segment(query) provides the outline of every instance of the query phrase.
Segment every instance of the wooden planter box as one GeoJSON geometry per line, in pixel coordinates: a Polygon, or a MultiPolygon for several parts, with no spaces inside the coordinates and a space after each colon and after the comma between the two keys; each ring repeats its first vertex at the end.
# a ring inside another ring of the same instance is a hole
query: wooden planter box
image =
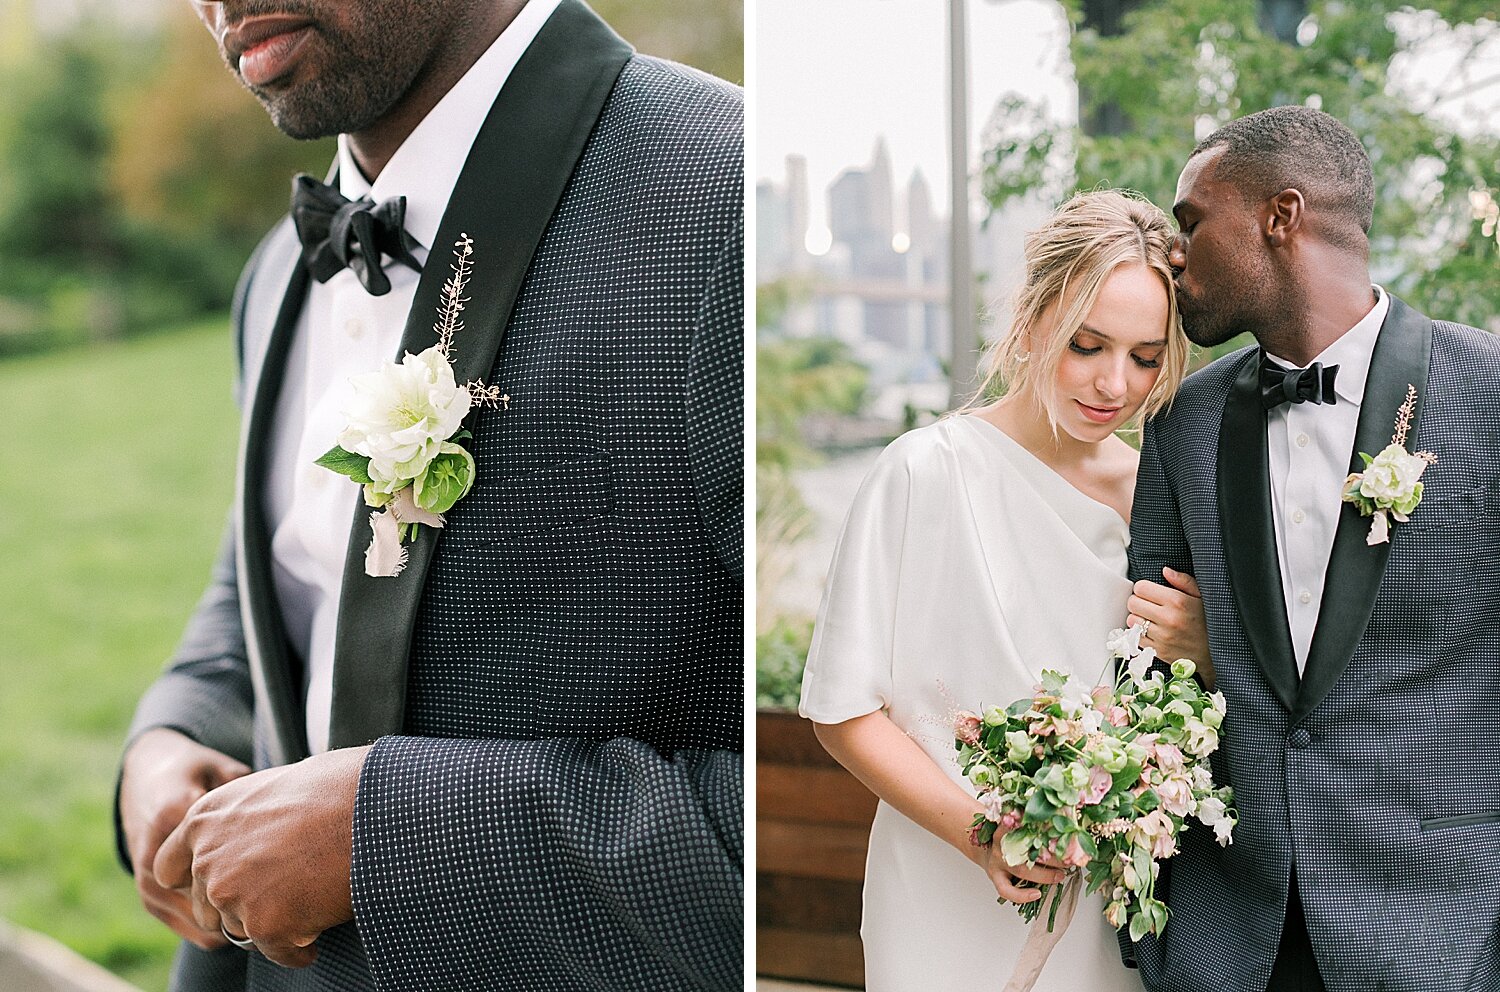
{"type": "Polygon", "coordinates": [[[816,739],[811,723],[786,710],[759,710],[756,721],[757,837],[757,971],[761,975],[859,988],[864,985],[863,956],[859,933],[863,876],[870,827],[877,801],[873,794],[828,756],[816,739]]]}

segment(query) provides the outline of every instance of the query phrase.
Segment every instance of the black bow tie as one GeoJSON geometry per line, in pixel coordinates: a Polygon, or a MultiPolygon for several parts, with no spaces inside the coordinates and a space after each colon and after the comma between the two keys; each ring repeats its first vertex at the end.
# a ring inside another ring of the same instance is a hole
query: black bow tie
{"type": "Polygon", "coordinates": [[[352,269],[366,290],[376,297],[390,292],[391,282],[382,270],[381,255],[386,255],[420,273],[422,266],[410,251],[419,244],[404,229],[405,197],[399,197],[376,204],[367,197],[351,202],[333,188],[303,173],[294,178],[292,216],[303,248],[302,261],[311,275],[322,284],[346,267],[352,269]]]}
{"type": "Polygon", "coordinates": [[[1269,411],[1283,403],[1310,403],[1335,405],[1337,401],[1334,389],[1335,379],[1339,366],[1335,365],[1325,368],[1318,361],[1304,369],[1285,369],[1263,358],[1260,374],[1260,383],[1263,405],[1269,411]]]}

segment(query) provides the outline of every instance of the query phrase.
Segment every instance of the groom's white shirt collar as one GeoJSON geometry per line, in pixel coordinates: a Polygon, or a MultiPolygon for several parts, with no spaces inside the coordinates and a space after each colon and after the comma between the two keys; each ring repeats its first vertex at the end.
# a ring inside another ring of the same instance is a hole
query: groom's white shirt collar
{"type": "MultiPolygon", "coordinates": [[[[1390,306],[1390,296],[1376,284],[1372,289],[1377,297],[1370,311],[1351,328],[1333,342],[1313,360],[1326,367],[1337,365],[1340,369],[1335,379],[1334,391],[1339,401],[1357,407],[1361,405],[1376,340],[1390,306]]],[[[1293,363],[1267,351],[1267,358],[1286,369],[1296,367],[1293,363]]]]}
{"type": "Polygon", "coordinates": [[[339,181],[341,194],[352,200],[367,195],[377,203],[396,196],[406,196],[405,229],[430,252],[449,199],[474,142],[496,98],[516,65],[562,0],[530,0],[485,53],[422,120],[394,154],[372,186],[356,165],[346,134],[338,137],[339,181]]]}

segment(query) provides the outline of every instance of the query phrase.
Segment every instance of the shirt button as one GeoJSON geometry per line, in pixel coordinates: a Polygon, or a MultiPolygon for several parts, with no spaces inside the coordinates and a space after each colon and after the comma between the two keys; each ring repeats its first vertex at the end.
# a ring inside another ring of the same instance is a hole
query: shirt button
{"type": "Polygon", "coordinates": [[[1302,523],[1306,518],[1305,512],[1299,509],[1293,512],[1292,517],[1294,523],[1302,523]]]}
{"type": "Polygon", "coordinates": [[[352,339],[359,339],[362,335],[364,331],[364,326],[362,321],[356,317],[351,317],[345,321],[344,328],[346,335],[352,339]]]}
{"type": "Polygon", "coordinates": [[[1299,602],[1305,605],[1311,603],[1311,593],[1305,589],[1299,592],[1298,597],[1299,602]]]}
{"type": "Polygon", "coordinates": [[[1298,447],[1306,447],[1310,441],[1309,436],[1305,433],[1301,433],[1296,437],[1295,442],[1298,447]]]}

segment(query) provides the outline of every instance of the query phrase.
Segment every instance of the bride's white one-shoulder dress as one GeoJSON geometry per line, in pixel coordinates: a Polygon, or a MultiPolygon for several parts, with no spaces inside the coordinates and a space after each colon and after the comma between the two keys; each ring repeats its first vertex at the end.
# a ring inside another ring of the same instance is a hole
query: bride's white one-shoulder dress
{"type": "MultiPolygon", "coordinates": [[[[900,437],[883,452],[859,491],[839,539],[804,677],[800,713],[819,723],[838,723],[881,709],[963,788],[971,791],[956,767],[951,721],[954,710],[1009,703],[1030,693],[1046,667],[1097,680],[1105,673],[1107,632],[1123,623],[1130,586],[1125,578],[1128,526],[1114,510],[1081,493],[1002,431],[975,416],[948,418],[900,437]]],[[[988,876],[961,854],[881,802],[872,828],[864,891],[863,937],[868,992],[928,992],[1001,987],[1028,932],[1013,905],[999,904],[988,876]]],[[[1141,981],[1121,963],[1115,932],[1104,920],[1098,895],[1081,900],[1072,923],[1040,975],[1036,992],[1141,992],[1141,981]]]]}

